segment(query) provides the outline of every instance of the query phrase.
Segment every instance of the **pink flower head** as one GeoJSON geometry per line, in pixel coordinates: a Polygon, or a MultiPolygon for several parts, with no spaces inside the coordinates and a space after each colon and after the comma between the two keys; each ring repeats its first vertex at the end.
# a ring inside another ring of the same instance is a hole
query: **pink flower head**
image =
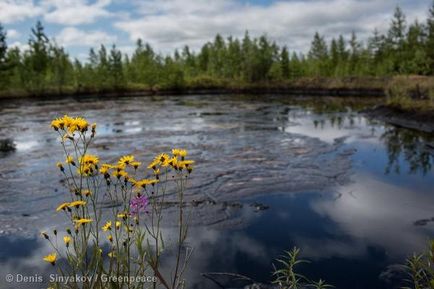
{"type": "Polygon", "coordinates": [[[137,215],[141,212],[140,211],[148,212],[147,211],[146,209],[149,204],[149,201],[147,197],[143,195],[141,195],[133,198],[130,202],[130,209],[131,209],[130,213],[133,215],[137,215]]]}

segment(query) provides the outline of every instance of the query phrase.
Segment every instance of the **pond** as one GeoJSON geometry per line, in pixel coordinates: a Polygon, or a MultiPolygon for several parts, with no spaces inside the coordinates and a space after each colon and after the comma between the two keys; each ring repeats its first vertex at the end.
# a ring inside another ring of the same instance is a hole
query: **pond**
{"type": "MultiPolygon", "coordinates": [[[[373,99],[298,98],[282,96],[191,95],[178,96],[99,98],[63,98],[56,100],[5,100],[0,103],[0,139],[14,139],[16,151],[0,154],[0,272],[4,275],[11,273],[46,277],[50,270],[40,259],[49,249],[39,236],[39,231],[61,225],[66,221],[52,210],[64,199],[65,187],[54,163],[63,159],[61,148],[49,126],[51,119],[65,114],[83,116],[99,124],[94,149],[105,162],[114,162],[120,155],[133,153],[142,161],[148,162],[155,154],[176,147],[186,148],[197,163],[188,192],[188,199],[203,201],[194,209],[189,244],[195,249],[187,276],[189,288],[219,288],[217,284],[202,274],[216,272],[238,273],[260,282],[270,282],[274,259],[295,246],[301,249],[302,257],[312,262],[301,267],[301,273],[313,279],[324,279],[338,288],[397,288],[402,280],[401,264],[415,251],[423,250],[434,232],[434,174],[432,166],[434,148],[432,136],[365,118],[359,111],[376,103],[373,99]]],[[[240,288],[246,284],[221,275],[213,275],[218,282],[229,288],[240,288]]],[[[35,288],[34,284],[9,284],[1,275],[0,288],[35,288]]]]}

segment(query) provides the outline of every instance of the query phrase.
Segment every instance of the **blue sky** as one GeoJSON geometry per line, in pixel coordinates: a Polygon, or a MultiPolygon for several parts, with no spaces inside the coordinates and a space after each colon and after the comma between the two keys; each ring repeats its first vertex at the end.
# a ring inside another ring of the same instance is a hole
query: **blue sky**
{"type": "Polygon", "coordinates": [[[225,36],[242,36],[247,29],[254,36],[265,34],[280,44],[286,45],[292,50],[305,52],[308,48],[314,32],[318,31],[329,39],[340,34],[347,36],[354,30],[362,40],[366,39],[376,27],[379,31],[385,31],[389,25],[394,8],[399,4],[406,13],[408,23],[416,20],[425,21],[432,0],[293,0],[281,1],[259,0],[85,0],[0,0],[0,22],[7,28],[9,45],[25,48],[31,27],[40,19],[45,26],[47,33],[60,44],[66,47],[71,56],[85,59],[90,47],[97,47],[102,43],[109,45],[115,43],[126,53],[132,53],[137,38],[141,38],[152,45],[158,52],[167,53],[186,44],[196,49],[203,43],[212,39],[217,32],[225,36]]]}

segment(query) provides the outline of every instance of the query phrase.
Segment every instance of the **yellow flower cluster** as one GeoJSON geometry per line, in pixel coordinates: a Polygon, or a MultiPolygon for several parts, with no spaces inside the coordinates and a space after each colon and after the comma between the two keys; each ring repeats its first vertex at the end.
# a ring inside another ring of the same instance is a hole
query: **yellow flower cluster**
{"type": "MultiPolygon", "coordinates": [[[[124,181],[121,185],[122,189],[130,189],[141,197],[142,189],[146,190],[149,186],[153,186],[160,182],[160,169],[166,175],[174,170],[179,174],[184,170],[192,172],[194,161],[186,159],[188,152],[183,149],[175,148],[169,153],[158,154],[147,167],[153,172],[153,177],[149,177],[150,172],[144,172],[146,178],[138,177],[138,170],[142,163],[136,160],[134,155],[124,155],[112,164],[101,164],[98,156],[86,153],[88,146],[95,134],[96,124],[89,125],[88,121],[84,118],[65,115],[52,121],[50,126],[62,136],[62,144],[66,152],[67,148],[63,141],[68,139],[72,141],[75,149],[75,154],[67,154],[64,162],[58,162],[57,166],[66,177],[70,175],[75,179],[75,175],[71,169],[72,165],[79,175],[89,177],[95,177],[102,174],[109,187],[114,178],[124,181]],[[87,138],[87,130],[91,130],[91,138],[87,138]],[[81,150],[81,142],[83,142],[81,150]]],[[[74,185],[71,190],[75,194],[70,202],[61,203],[56,209],[57,212],[66,211],[75,229],[75,233],[78,234],[80,227],[83,232],[94,229],[94,225],[99,227],[102,231],[107,232],[107,239],[112,243],[119,240],[120,234],[133,233],[135,229],[134,224],[139,225],[139,218],[124,208],[125,211],[118,212],[113,219],[100,226],[98,216],[88,212],[86,206],[92,203],[98,191],[96,187],[92,189],[95,194],[94,196],[90,190],[89,184],[83,187],[80,178],[80,186],[74,185]]],[[[71,228],[66,228],[67,235],[62,238],[67,249],[72,244],[75,250],[76,244],[76,237],[72,238],[71,228]]],[[[55,265],[58,256],[54,253],[44,257],[45,261],[55,265]]],[[[41,235],[51,242],[49,235],[45,232],[41,235]]],[[[108,254],[113,258],[117,257],[114,250],[108,254]]],[[[57,238],[57,233],[55,229],[54,234],[57,238]]],[[[152,194],[156,191],[152,188],[152,194]]]]}
{"type": "Polygon", "coordinates": [[[98,157],[94,155],[86,154],[80,158],[80,166],[77,170],[79,174],[86,176],[90,176],[98,171],[98,169],[97,165],[99,161],[98,157]]]}
{"type": "Polygon", "coordinates": [[[188,153],[185,149],[178,149],[174,148],[176,149],[172,149],[172,156],[163,153],[157,156],[148,166],[149,169],[153,169],[155,174],[159,174],[159,167],[171,167],[177,170],[181,171],[187,169],[189,173],[192,171],[192,166],[194,163],[194,161],[185,159],[188,153]]]}
{"type": "MultiPolygon", "coordinates": [[[[73,133],[77,131],[83,133],[87,131],[89,126],[88,122],[83,118],[79,117],[74,118],[67,115],[64,116],[56,119],[51,122],[51,126],[55,131],[62,130],[71,133],[73,133]]],[[[92,130],[94,131],[96,127],[96,123],[92,125],[92,130]]]]}

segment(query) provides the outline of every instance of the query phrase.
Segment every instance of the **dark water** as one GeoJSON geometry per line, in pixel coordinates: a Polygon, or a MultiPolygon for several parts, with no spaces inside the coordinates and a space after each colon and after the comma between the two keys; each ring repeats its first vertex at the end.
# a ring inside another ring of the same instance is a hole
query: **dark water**
{"type": "MultiPolygon", "coordinates": [[[[40,259],[50,249],[36,236],[37,232],[64,222],[51,211],[62,199],[64,189],[54,165],[62,156],[54,135],[48,125],[51,119],[62,114],[83,115],[99,125],[96,147],[102,158],[110,162],[120,154],[133,153],[145,160],[158,152],[175,146],[187,148],[198,163],[189,193],[192,199],[212,199],[216,204],[197,208],[189,242],[196,250],[187,277],[191,288],[215,288],[216,284],[200,275],[207,272],[227,272],[238,273],[262,282],[270,281],[273,260],[294,246],[301,248],[302,257],[312,262],[299,267],[302,273],[312,279],[324,279],[338,288],[395,288],[401,285],[402,273],[399,266],[411,252],[423,250],[434,231],[434,184],[432,136],[368,120],[356,111],[373,104],[372,100],[353,100],[239,96],[191,96],[185,97],[98,99],[44,101],[16,101],[0,103],[0,138],[14,138],[18,151],[0,155],[0,273],[22,273],[46,276],[50,270],[40,259]],[[269,209],[257,210],[259,203],[269,209]]],[[[42,288],[21,283],[7,284],[1,275],[0,288],[42,288]]],[[[230,287],[245,285],[230,278],[219,277],[219,281],[230,287]]]]}

